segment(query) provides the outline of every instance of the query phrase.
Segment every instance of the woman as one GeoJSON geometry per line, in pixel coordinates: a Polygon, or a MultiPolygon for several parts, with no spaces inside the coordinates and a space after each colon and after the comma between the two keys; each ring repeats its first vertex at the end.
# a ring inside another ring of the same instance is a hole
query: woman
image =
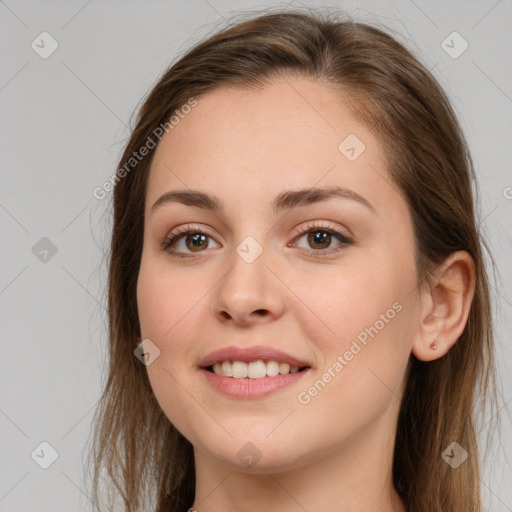
{"type": "Polygon", "coordinates": [[[446,96],[434,78],[406,48],[381,29],[337,17],[290,11],[256,16],[216,34],[191,49],[163,75],[143,103],[117,172],[109,282],[110,371],[96,420],[94,496],[98,504],[99,475],[106,470],[128,510],[199,511],[260,510],[482,511],[479,482],[475,389],[495,403],[493,336],[488,282],[473,205],[474,170],[462,131],[446,96]]]}

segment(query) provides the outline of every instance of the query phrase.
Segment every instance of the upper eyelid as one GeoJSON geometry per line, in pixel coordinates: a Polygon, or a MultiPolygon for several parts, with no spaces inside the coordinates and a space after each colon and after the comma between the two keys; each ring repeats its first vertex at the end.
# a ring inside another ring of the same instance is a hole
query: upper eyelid
{"type": "MultiPolygon", "coordinates": [[[[341,232],[344,228],[340,228],[332,224],[331,221],[324,220],[324,221],[306,221],[306,223],[299,226],[301,227],[295,228],[298,232],[294,235],[294,239],[305,234],[310,231],[316,229],[321,230],[332,231],[342,236],[347,239],[352,240],[353,238],[352,234],[345,234],[341,232]],[[313,224],[316,222],[319,224],[313,224]]],[[[217,238],[211,232],[210,227],[197,226],[190,224],[185,224],[170,231],[166,238],[175,237],[180,237],[196,230],[199,232],[203,232],[212,238],[217,238]]]]}
{"type": "Polygon", "coordinates": [[[345,235],[342,231],[347,228],[341,228],[334,225],[329,221],[317,221],[319,225],[310,224],[316,221],[306,221],[306,225],[302,225],[298,228],[298,232],[296,236],[300,236],[311,231],[316,230],[323,230],[336,233],[348,239],[352,240],[353,236],[351,234],[345,235]]]}

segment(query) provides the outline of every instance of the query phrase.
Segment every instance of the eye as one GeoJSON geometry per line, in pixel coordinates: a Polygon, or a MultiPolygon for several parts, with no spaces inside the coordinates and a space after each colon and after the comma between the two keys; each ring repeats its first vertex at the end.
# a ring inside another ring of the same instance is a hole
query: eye
{"type": "MultiPolygon", "coordinates": [[[[309,223],[305,226],[301,226],[299,236],[295,238],[296,241],[305,238],[309,248],[299,245],[296,245],[302,249],[309,249],[307,252],[311,255],[319,257],[340,252],[348,245],[352,244],[353,241],[338,231],[331,225],[314,225],[309,223]],[[340,242],[332,247],[332,244],[336,239],[340,242]]],[[[177,229],[162,241],[161,248],[169,253],[173,256],[182,258],[193,257],[195,253],[203,252],[210,247],[210,241],[214,239],[208,232],[203,229],[192,226],[185,226],[177,229]]],[[[288,246],[295,246],[294,243],[288,246]]]]}
{"type": "Polygon", "coordinates": [[[210,234],[202,229],[195,227],[186,226],[176,230],[163,240],[161,245],[162,249],[168,252],[173,256],[180,257],[190,257],[195,253],[201,252],[210,247],[209,241],[213,239],[210,234]],[[188,250],[191,252],[187,254],[188,250]]]}
{"type": "Polygon", "coordinates": [[[296,240],[306,239],[306,243],[310,247],[298,246],[307,249],[313,249],[312,255],[319,256],[328,255],[342,251],[346,246],[352,244],[353,241],[338,231],[331,225],[313,225],[310,223],[300,228],[300,235],[296,240]],[[338,238],[339,243],[333,247],[332,244],[338,238]]]}

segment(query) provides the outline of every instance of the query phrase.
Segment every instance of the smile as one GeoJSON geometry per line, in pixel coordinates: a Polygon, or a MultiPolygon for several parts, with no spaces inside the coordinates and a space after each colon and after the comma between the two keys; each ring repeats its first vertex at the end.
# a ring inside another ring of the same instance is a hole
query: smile
{"type": "Polygon", "coordinates": [[[207,368],[218,376],[227,377],[238,379],[242,378],[259,379],[266,377],[275,377],[279,375],[285,375],[297,373],[308,367],[291,366],[287,363],[280,363],[275,360],[257,360],[252,362],[236,361],[225,361],[216,363],[207,368]]]}

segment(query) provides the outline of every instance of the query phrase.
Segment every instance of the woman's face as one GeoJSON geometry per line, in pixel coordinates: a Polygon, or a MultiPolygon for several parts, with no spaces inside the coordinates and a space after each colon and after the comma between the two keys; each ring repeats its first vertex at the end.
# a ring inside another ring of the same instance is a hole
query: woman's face
{"type": "Polygon", "coordinates": [[[149,352],[159,349],[161,353],[146,367],[156,398],[168,418],[194,446],[197,455],[255,472],[297,467],[338,451],[382,445],[383,440],[392,442],[405,379],[404,375],[417,329],[419,310],[412,224],[406,203],[393,185],[383,163],[383,148],[369,130],[354,120],[338,94],[315,81],[289,77],[258,90],[221,88],[198,99],[198,104],[165,135],[157,148],[150,172],[146,198],[144,242],[137,294],[141,334],[149,352]],[[162,195],[178,191],[183,193],[152,208],[162,195]],[[202,367],[217,360],[224,377],[202,367]],[[287,363],[307,369],[287,374],[287,363]],[[164,241],[179,230],[178,237],[165,249],[164,241]],[[311,193],[308,189],[340,190],[336,193],[311,193]],[[217,205],[203,198],[202,194],[216,197],[217,205]],[[229,350],[256,348],[262,349],[235,353],[229,350]]]}

